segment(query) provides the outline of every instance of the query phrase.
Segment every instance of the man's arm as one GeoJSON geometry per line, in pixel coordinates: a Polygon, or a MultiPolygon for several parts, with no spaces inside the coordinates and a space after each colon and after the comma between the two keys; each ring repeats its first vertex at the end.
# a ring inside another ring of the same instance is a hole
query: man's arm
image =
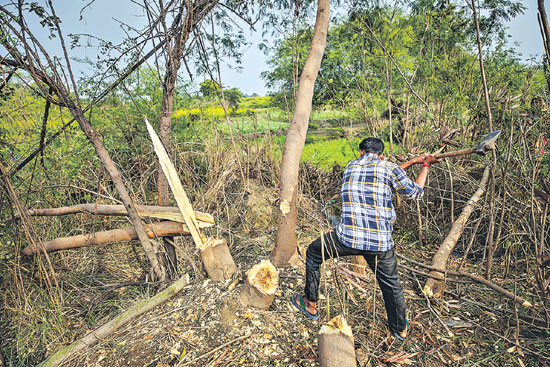
{"type": "Polygon", "coordinates": [[[422,188],[424,188],[428,173],[429,167],[432,163],[436,163],[440,161],[432,155],[425,153],[418,156],[408,161],[401,164],[400,166],[404,171],[410,167],[415,164],[422,164],[422,168],[415,182],[422,188]]]}

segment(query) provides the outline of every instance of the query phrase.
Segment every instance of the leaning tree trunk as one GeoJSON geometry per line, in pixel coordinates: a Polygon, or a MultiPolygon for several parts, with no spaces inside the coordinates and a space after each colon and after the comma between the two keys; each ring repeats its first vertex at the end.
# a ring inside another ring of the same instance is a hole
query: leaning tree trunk
{"type": "Polygon", "coordinates": [[[81,338],[66,346],[56,352],[37,366],[40,367],[66,366],[70,360],[80,353],[89,348],[96,343],[104,340],[121,327],[137,317],[159,305],[175,295],[190,283],[188,274],[185,274],[161,292],[150,298],[141,301],[100,327],[90,332],[81,338]]]}
{"type": "MultiPolygon", "coordinates": [[[[446,269],[447,260],[463,232],[467,222],[477,202],[478,202],[485,191],[491,168],[491,165],[487,165],[484,171],[482,178],[480,182],[480,186],[468,201],[457,219],[453,224],[447,236],[443,241],[433,259],[432,267],[439,269],[446,269]]],[[[443,282],[434,278],[428,278],[423,291],[429,298],[435,294],[442,294],[444,286],[443,282]]],[[[440,278],[445,276],[440,272],[431,270],[430,275],[440,278]]]]}
{"type": "Polygon", "coordinates": [[[92,144],[99,158],[100,158],[109,174],[117,190],[135,229],[138,237],[144,249],[146,255],[151,264],[153,277],[155,280],[164,281],[166,277],[165,269],[161,266],[159,262],[136,209],[136,206],[130,196],[122,179],[122,175],[112,160],[104,145],[91,125],[83,114],[81,109],[72,106],[71,111],[88,139],[92,144]]]}
{"type": "Polygon", "coordinates": [[[299,162],[305,142],[312,105],[312,99],[315,85],[326,45],[326,41],[329,24],[330,0],[318,0],[318,4],[315,28],[310,51],[300,77],[295,109],[292,120],[287,133],[283,153],[281,168],[280,199],[276,245],[272,255],[272,262],[277,267],[285,265],[296,251],[297,239],[295,231],[296,223],[296,199],[297,195],[299,162]]]}

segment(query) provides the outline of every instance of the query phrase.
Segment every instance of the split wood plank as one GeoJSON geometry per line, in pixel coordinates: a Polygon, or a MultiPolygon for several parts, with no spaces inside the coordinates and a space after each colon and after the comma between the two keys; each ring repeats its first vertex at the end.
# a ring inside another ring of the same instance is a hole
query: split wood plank
{"type": "Polygon", "coordinates": [[[182,185],[176,170],[167,153],[166,150],[155,131],[146,118],[145,121],[147,128],[152,140],[155,152],[158,156],[161,167],[168,181],[176,200],[178,206],[188,228],[197,247],[201,248],[206,239],[204,237],[200,232],[196,217],[191,204],[182,185]]]}

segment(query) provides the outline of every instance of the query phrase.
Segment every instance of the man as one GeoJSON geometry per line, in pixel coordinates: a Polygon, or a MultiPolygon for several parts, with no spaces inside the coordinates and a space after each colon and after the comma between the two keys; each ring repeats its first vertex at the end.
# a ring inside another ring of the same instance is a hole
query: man
{"type": "Polygon", "coordinates": [[[399,279],[392,235],[393,226],[396,216],[391,199],[393,191],[414,200],[421,199],[430,164],[438,162],[433,155],[424,154],[400,165],[385,161],[383,153],[384,145],[381,140],[372,137],[363,140],[359,146],[361,159],[351,161],[345,169],[341,191],[342,205],[341,220],[336,229],[311,243],[308,248],[306,256],[306,283],[304,296],[293,295],[291,303],[309,318],[315,320],[319,318],[316,308],[320,275],[319,267],[324,259],[350,255],[362,255],[374,273],[382,291],[391,334],[400,340],[406,338],[408,326],[405,316],[405,303],[402,286],[399,279]],[[404,170],[415,164],[422,164],[422,168],[415,182],[409,179],[404,170]]]}

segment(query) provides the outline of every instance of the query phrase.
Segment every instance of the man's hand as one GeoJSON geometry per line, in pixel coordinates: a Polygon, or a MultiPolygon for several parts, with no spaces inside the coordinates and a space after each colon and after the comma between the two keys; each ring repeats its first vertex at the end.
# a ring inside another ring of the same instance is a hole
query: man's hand
{"type": "Polygon", "coordinates": [[[408,161],[401,164],[400,163],[400,167],[404,170],[408,169],[411,166],[417,164],[422,164],[431,165],[429,164],[440,162],[440,160],[436,159],[435,158],[433,154],[424,153],[420,155],[415,157],[408,161]]]}
{"type": "Polygon", "coordinates": [[[427,154],[425,152],[422,156],[424,157],[423,164],[431,165],[433,163],[439,163],[440,161],[440,159],[436,159],[434,155],[432,154],[427,154]]]}
{"type": "Polygon", "coordinates": [[[423,164],[428,156],[427,152],[413,158],[412,160],[414,164],[423,164]]]}

